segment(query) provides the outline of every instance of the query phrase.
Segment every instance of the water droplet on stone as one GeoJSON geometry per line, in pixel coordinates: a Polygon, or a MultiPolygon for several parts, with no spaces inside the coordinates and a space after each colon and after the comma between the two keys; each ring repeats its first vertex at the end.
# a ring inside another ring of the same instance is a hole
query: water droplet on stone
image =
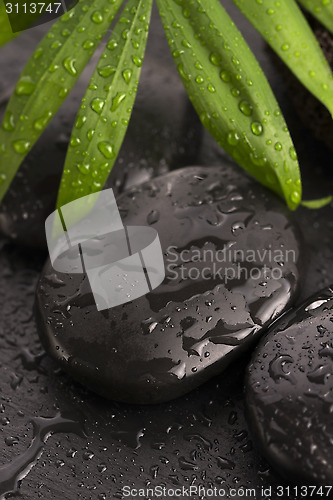
{"type": "Polygon", "coordinates": [[[147,219],[148,224],[152,225],[152,224],[156,223],[159,219],[160,218],[160,214],[158,210],[153,210],[148,214],[147,219]]]}
{"type": "Polygon", "coordinates": [[[158,323],[153,317],[149,317],[141,322],[141,328],[143,332],[145,335],[150,334],[154,331],[158,324],[158,323]]]}

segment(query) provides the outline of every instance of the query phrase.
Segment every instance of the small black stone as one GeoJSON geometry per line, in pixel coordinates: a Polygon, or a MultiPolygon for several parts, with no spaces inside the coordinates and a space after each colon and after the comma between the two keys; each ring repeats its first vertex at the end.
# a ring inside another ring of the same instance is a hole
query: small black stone
{"type": "Polygon", "coordinates": [[[236,167],[187,167],[159,177],[132,189],[118,197],[117,202],[124,224],[130,226],[151,225],[159,233],[166,269],[166,277],[163,283],[148,295],[105,311],[97,312],[88,279],[83,275],[68,275],[55,272],[48,260],[38,285],[36,299],[36,315],[40,337],[47,351],[71,375],[97,392],[111,399],[135,403],[154,403],[175,398],[191,390],[222,371],[260,336],[263,328],[287,308],[294,300],[298,287],[300,271],[300,244],[299,233],[283,203],[253,180],[238,171],[236,167]],[[277,263],[272,257],[282,251],[291,253],[277,263]]]}
{"type": "Polygon", "coordinates": [[[270,463],[284,476],[291,481],[303,484],[332,485],[333,481],[333,343],[333,288],[328,288],[313,296],[296,309],[286,314],[276,322],[260,342],[255,352],[248,370],[246,386],[246,394],[248,413],[253,432],[262,452],[270,463]]]}

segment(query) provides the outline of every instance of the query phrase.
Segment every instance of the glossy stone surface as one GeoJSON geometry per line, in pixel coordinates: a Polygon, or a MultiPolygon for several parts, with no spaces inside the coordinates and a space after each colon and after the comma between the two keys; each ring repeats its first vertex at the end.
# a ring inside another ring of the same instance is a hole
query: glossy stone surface
{"type": "Polygon", "coordinates": [[[298,288],[300,269],[299,251],[300,245],[298,231],[281,202],[255,182],[236,170],[226,167],[188,167],[162,176],[129,191],[118,198],[118,205],[124,224],[130,226],[151,225],[159,233],[166,270],[166,278],[160,286],[146,296],[102,312],[97,311],[88,281],[83,275],[68,275],[55,272],[49,262],[45,266],[36,294],[36,314],[40,337],[48,353],[60,363],[63,368],[84,384],[108,398],[130,402],[153,403],[168,400],[184,394],[222,371],[260,336],[262,328],[293,302],[298,288]]]}
{"type": "Polygon", "coordinates": [[[296,309],[290,312],[277,321],[260,342],[254,354],[248,370],[246,389],[246,395],[249,419],[254,435],[263,454],[276,469],[289,480],[307,484],[331,485],[333,481],[333,462],[332,458],[333,432],[333,290],[332,286],[313,296],[296,309]]]}

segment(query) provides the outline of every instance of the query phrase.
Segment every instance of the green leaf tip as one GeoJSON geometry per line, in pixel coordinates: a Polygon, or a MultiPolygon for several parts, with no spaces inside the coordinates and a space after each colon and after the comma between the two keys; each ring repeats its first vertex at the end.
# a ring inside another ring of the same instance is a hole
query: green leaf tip
{"type": "Polygon", "coordinates": [[[206,2],[202,0],[156,0],[173,57],[186,90],[202,122],[220,145],[237,163],[263,184],[273,190],[285,199],[290,209],[295,210],[301,201],[301,181],[297,157],[286,123],[267,80],[251,50],[223,7],[217,0],[206,2]]]}
{"type": "Polygon", "coordinates": [[[332,202],[333,198],[333,196],[326,196],[328,197],[320,198],[322,199],[303,201],[302,200],[301,205],[309,209],[319,209],[328,205],[332,202]]]}

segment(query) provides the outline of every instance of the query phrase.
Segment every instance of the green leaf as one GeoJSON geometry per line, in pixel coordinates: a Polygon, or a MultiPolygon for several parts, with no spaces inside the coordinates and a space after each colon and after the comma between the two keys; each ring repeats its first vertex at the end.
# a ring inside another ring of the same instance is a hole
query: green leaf
{"type": "Polygon", "coordinates": [[[310,209],[318,209],[323,207],[331,203],[333,199],[332,195],[327,197],[316,200],[302,201],[301,204],[303,206],[310,209]]]}
{"type": "Polygon", "coordinates": [[[298,0],[301,5],[305,8],[318,20],[333,34],[333,2],[330,0],[298,0]]]}
{"type": "Polygon", "coordinates": [[[65,14],[54,24],[38,46],[23,71],[8,105],[0,132],[0,202],[8,188],[19,166],[48,123],[59,108],[77,80],[80,74],[96,49],[124,0],[97,0],[91,3],[81,0],[76,6],[65,14]]]}
{"type": "Polygon", "coordinates": [[[58,198],[58,207],[92,192],[101,190],[110,172],[122,144],[128,125],[135,99],[145,50],[152,7],[152,0],[130,0],[118,21],[95,70],[82,102],[71,137],[58,198]]]}
{"type": "Polygon", "coordinates": [[[240,165],[262,183],[285,198],[289,207],[294,210],[301,202],[301,182],[296,153],[284,119],[266,78],[253,54],[240,33],[218,0],[157,0],[158,6],[172,53],[186,90],[204,125],[219,143],[236,161],[240,165]]]}
{"type": "Polygon", "coordinates": [[[257,2],[257,0],[232,0],[234,2],[294,74],[311,93],[326,106],[332,115],[333,111],[333,78],[331,70],[318,42],[295,0],[281,0],[277,2],[273,0],[265,0],[265,2],[257,2]]]}
{"type": "Polygon", "coordinates": [[[8,17],[6,13],[5,2],[2,0],[0,0],[0,47],[2,46],[12,39],[17,35],[12,32],[11,26],[8,17]]]}

